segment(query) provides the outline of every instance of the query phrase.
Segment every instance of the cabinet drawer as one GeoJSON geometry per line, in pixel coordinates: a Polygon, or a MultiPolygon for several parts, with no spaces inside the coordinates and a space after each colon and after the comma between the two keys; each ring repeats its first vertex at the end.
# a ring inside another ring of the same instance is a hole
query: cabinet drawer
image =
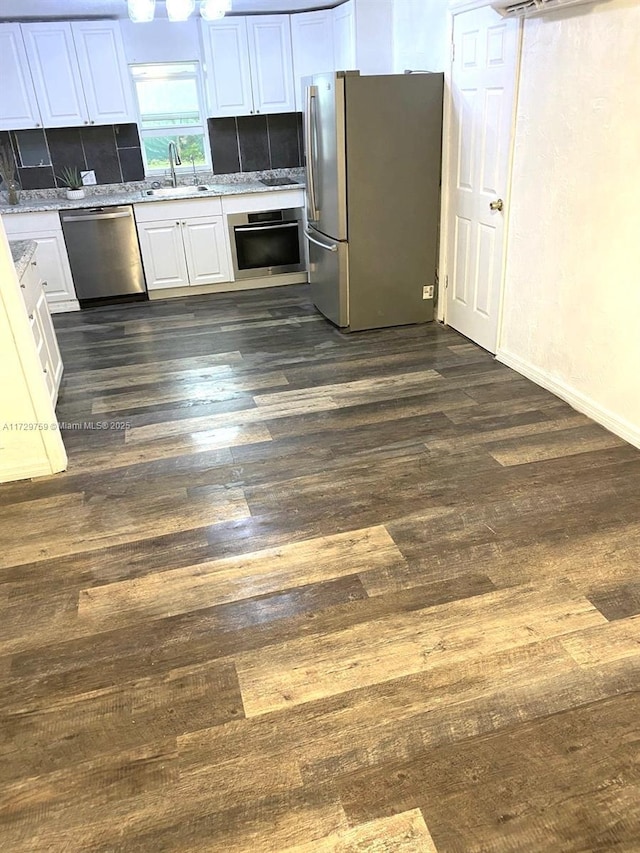
{"type": "Polygon", "coordinates": [[[23,213],[16,213],[4,214],[2,217],[3,224],[6,232],[9,237],[24,233],[31,234],[37,234],[50,231],[57,231],[61,233],[61,225],[58,211],[41,211],[43,212],[23,213]]]}
{"type": "Polygon", "coordinates": [[[153,222],[163,220],[167,221],[174,220],[175,222],[194,217],[203,217],[219,215],[222,213],[222,205],[220,197],[212,196],[213,197],[170,201],[156,201],[133,205],[136,222],[153,222]]]}
{"type": "Polygon", "coordinates": [[[226,196],[223,200],[223,209],[226,214],[254,212],[282,209],[305,207],[304,188],[292,190],[281,190],[266,192],[260,192],[242,195],[226,196]]]}

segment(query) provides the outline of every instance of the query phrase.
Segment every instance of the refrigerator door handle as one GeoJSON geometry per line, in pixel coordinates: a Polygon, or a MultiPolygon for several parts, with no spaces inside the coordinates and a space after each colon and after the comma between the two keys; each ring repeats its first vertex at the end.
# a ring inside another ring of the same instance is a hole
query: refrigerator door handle
{"type": "Polygon", "coordinates": [[[317,87],[312,85],[307,87],[306,96],[306,139],[305,139],[307,167],[308,218],[312,221],[317,221],[319,214],[317,207],[316,196],[315,167],[315,163],[317,144],[315,146],[316,134],[314,102],[317,96],[317,87]]]}
{"type": "Polygon", "coordinates": [[[313,237],[305,228],[304,234],[306,238],[309,242],[313,243],[321,248],[331,252],[338,252],[338,245],[335,243],[330,245],[322,242],[313,237]]]}

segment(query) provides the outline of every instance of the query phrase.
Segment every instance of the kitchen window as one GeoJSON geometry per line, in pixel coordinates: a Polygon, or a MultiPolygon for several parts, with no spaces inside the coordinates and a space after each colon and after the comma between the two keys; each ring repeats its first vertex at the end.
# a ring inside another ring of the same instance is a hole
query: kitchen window
{"type": "Polygon", "coordinates": [[[177,170],[186,172],[194,168],[211,169],[210,148],[203,107],[202,89],[198,63],[181,62],[165,64],[138,64],[130,66],[137,98],[142,152],[146,174],[162,174],[169,169],[168,147],[170,142],[175,142],[182,164],[177,170]]]}

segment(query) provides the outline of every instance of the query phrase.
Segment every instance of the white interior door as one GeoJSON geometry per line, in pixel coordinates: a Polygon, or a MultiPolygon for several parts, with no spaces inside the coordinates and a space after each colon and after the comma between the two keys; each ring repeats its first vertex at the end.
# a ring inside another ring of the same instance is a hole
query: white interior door
{"type": "Polygon", "coordinates": [[[452,100],[451,133],[452,142],[448,262],[448,281],[445,318],[447,323],[491,352],[496,352],[504,251],[504,230],[508,189],[511,138],[519,41],[519,22],[501,18],[495,11],[487,7],[456,15],[454,19],[454,55],[451,78],[452,100]]]}

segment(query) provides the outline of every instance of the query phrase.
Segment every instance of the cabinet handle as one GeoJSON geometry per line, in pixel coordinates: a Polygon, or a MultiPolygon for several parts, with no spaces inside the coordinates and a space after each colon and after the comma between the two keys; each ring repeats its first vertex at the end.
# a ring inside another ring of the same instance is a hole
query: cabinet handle
{"type": "Polygon", "coordinates": [[[256,114],[260,114],[260,110],[256,110],[256,114]]]}
{"type": "Polygon", "coordinates": [[[180,226],[180,222],[178,221],[176,221],[176,225],[179,226],[180,226]]]}
{"type": "Polygon", "coordinates": [[[36,123],[35,127],[39,128],[40,126],[41,128],[41,124],[40,123],[36,123]]]}
{"type": "Polygon", "coordinates": [[[88,125],[89,123],[88,119],[87,121],[86,119],[84,122],[85,125],[88,125]]]}
{"type": "Polygon", "coordinates": [[[95,121],[93,120],[91,120],[90,124],[93,125],[95,124],[95,121]]]}
{"type": "Polygon", "coordinates": [[[43,368],[43,371],[46,375],[47,371],[47,368],[45,368],[47,367],[43,368]]]}
{"type": "Polygon", "coordinates": [[[29,314],[28,317],[28,318],[31,322],[33,319],[33,314],[29,314]]]}
{"type": "Polygon", "coordinates": [[[183,221],[182,224],[184,226],[186,226],[186,221],[183,221]]]}
{"type": "Polygon", "coordinates": [[[37,261],[36,260],[32,260],[31,263],[32,266],[36,266],[37,265],[37,261]]]}
{"type": "Polygon", "coordinates": [[[20,286],[22,289],[26,289],[26,285],[25,284],[21,282],[20,285],[20,286]]]}
{"type": "Polygon", "coordinates": [[[42,281],[42,285],[45,287],[49,286],[48,285],[48,282],[45,280],[46,281],[42,281]]]}

